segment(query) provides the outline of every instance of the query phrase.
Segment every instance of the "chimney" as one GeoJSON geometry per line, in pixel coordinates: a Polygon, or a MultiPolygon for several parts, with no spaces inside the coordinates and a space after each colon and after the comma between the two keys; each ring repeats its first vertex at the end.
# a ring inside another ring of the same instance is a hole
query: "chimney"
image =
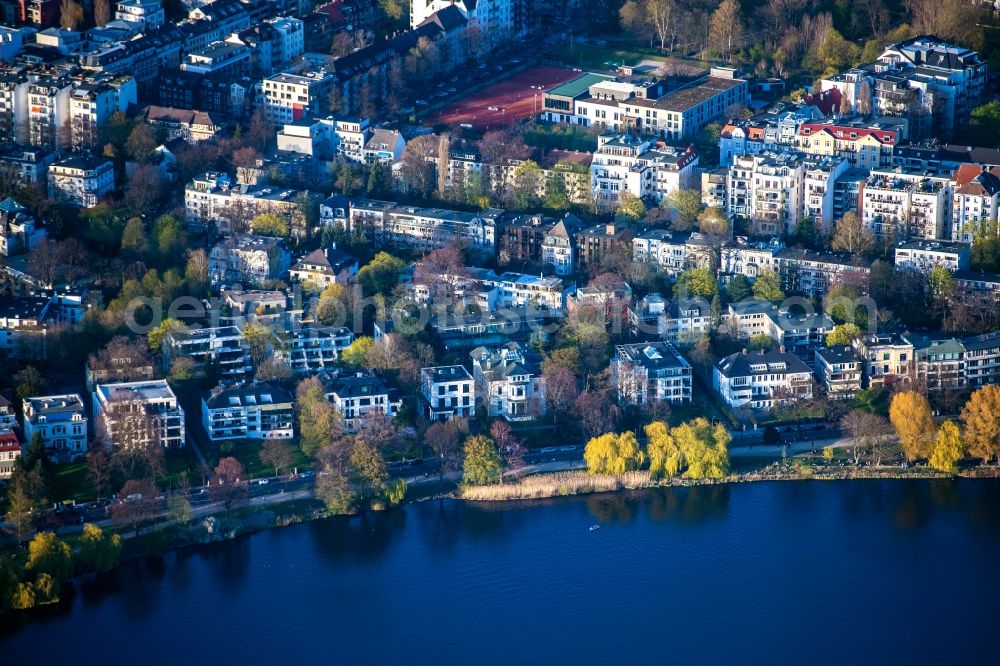
{"type": "Polygon", "coordinates": [[[744,347],[741,351],[741,354],[746,355],[748,350],[745,348],[744,347]]]}
{"type": "Polygon", "coordinates": [[[779,348],[780,353],[784,354],[786,351],[786,350],[783,344],[779,348]]]}
{"type": "Polygon", "coordinates": [[[615,233],[615,225],[613,224],[610,224],[606,225],[606,234],[609,235],[614,235],[615,233]]]}

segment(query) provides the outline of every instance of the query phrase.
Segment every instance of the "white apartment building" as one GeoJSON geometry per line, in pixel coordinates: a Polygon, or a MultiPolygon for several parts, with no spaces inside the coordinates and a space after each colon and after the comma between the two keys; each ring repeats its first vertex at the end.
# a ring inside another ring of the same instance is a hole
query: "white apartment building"
{"type": "Polygon", "coordinates": [[[113,113],[127,111],[129,106],[137,103],[137,85],[133,76],[123,76],[107,82],[85,82],[74,87],[71,94],[69,108],[70,125],[74,147],[94,149],[98,142],[98,133],[113,113]]]}
{"type": "Polygon", "coordinates": [[[12,403],[5,397],[0,394],[0,432],[13,429],[17,424],[17,418],[12,403]]]}
{"type": "Polygon", "coordinates": [[[347,327],[324,326],[307,322],[302,323],[286,321],[283,329],[276,331],[275,335],[277,339],[272,351],[273,357],[283,362],[297,374],[309,374],[330,369],[336,365],[341,354],[354,340],[354,333],[347,327]]]}
{"type": "Polygon", "coordinates": [[[865,225],[878,237],[940,239],[944,237],[946,215],[951,199],[948,177],[927,176],[924,172],[908,171],[898,168],[891,171],[873,171],[866,183],[862,195],[860,216],[865,225]]]}
{"type": "Polygon", "coordinates": [[[849,161],[840,157],[827,157],[818,159],[808,159],[803,162],[804,172],[802,207],[800,219],[810,220],[817,231],[828,233],[832,230],[835,220],[836,182],[849,168],[849,161]]]}
{"type": "Polygon", "coordinates": [[[334,84],[335,78],[331,73],[320,71],[301,74],[282,73],[265,78],[262,83],[259,102],[267,120],[273,124],[283,124],[299,120],[306,116],[318,113],[334,84]]]}
{"type": "Polygon", "coordinates": [[[500,416],[508,420],[522,420],[542,416],[546,413],[545,382],[541,376],[540,357],[523,349],[517,342],[511,342],[496,348],[479,347],[470,352],[477,397],[487,409],[490,416],[500,416]]]}
{"type": "Polygon", "coordinates": [[[33,77],[28,84],[25,113],[18,113],[19,119],[23,118],[27,121],[28,138],[30,145],[38,147],[56,147],[59,129],[70,120],[70,99],[73,87],[72,81],[66,78],[43,75],[33,77]]]}
{"type": "Polygon", "coordinates": [[[249,377],[253,372],[249,345],[240,330],[234,326],[222,326],[209,328],[169,331],[162,341],[163,371],[168,373],[172,363],[177,359],[183,357],[192,359],[199,368],[204,371],[210,366],[216,368],[221,380],[229,382],[238,381],[249,377]]]}
{"type": "Polygon", "coordinates": [[[193,180],[185,186],[185,217],[188,224],[203,225],[213,224],[223,232],[235,226],[237,231],[242,231],[253,218],[262,213],[274,213],[288,220],[291,236],[302,238],[309,235],[308,223],[299,201],[303,196],[313,198],[313,193],[267,185],[233,185],[227,173],[207,172],[193,180]]]}
{"type": "Polygon", "coordinates": [[[361,200],[352,203],[349,213],[348,227],[349,231],[363,230],[370,239],[404,245],[427,251],[446,246],[456,242],[466,243],[473,250],[492,251],[495,246],[497,221],[504,211],[490,208],[479,213],[470,213],[448,210],[410,207],[387,201],[361,200]]]}
{"type": "Polygon", "coordinates": [[[22,451],[20,442],[17,435],[13,431],[9,430],[0,430],[0,479],[10,479],[18,465],[22,451]]]}
{"type": "Polygon", "coordinates": [[[327,119],[306,118],[287,124],[277,133],[277,147],[279,151],[293,152],[310,156],[317,160],[326,161],[332,160],[338,151],[339,138],[334,130],[334,125],[327,119]]]}
{"type": "Polygon", "coordinates": [[[676,275],[691,267],[688,255],[688,249],[687,242],[692,234],[685,232],[675,232],[662,229],[654,229],[641,233],[632,239],[633,260],[637,262],[650,262],[654,264],[662,271],[670,275],[676,275]]]}
{"type": "Polygon", "coordinates": [[[157,28],[165,23],[165,14],[162,3],[158,0],[121,0],[116,3],[115,20],[141,24],[150,29],[157,28]]]}
{"type": "Polygon", "coordinates": [[[695,170],[698,163],[698,157],[692,145],[682,149],[669,146],[654,138],[625,135],[604,134],[598,138],[598,148],[593,155],[590,168],[592,194],[598,208],[610,211],[616,209],[622,192],[627,191],[638,197],[662,201],[670,192],[681,188],[690,189],[696,187],[697,177],[695,170]]]}
{"type": "Polygon", "coordinates": [[[620,345],[616,346],[616,352],[611,362],[612,385],[616,388],[619,403],[637,405],[664,402],[672,404],[686,404],[692,401],[692,368],[672,344],[664,342],[651,343],[620,345]]]}
{"type": "Polygon", "coordinates": [[[25,439],[30,442],[36,434],[40,436],[45,446],[47,456],[54,462],[61,463],[71,462],[84,458],[88,449],[88,435],[86,410],[79,394],[41,396],[25,398],[23,402],[23,422],[25,439]]]}
{"type": "Polygon", "coordinates": [[[719,361],[713,370],[713,385],[728,406],[734,409],[745,408],[757,410],[770,410],[777,406],[803,399],[810,399],[813,394],[813,385],[810,368],[796,355],[782,351],[771,351],[749,352],[743,351],[728,356],[719,361]]]}
{"type": "Polygon", "coordinates": [[[743,216],[750,219],[759,233],[772,234],[793,233],[802,214],[805,176],[805,159],[801,154],[764,151],[757,155],[735,156],[727,178],[727,214],[743,216]]]}
{"type": "Polygon", "coordinates": [[[232,286],[238,284],[245,287],[260,287],[266,280],[278,278],[290,267],[290,253],[282,239],[258,236],[228,237],[213,247],[209,254],[209,275],[212,286],[232,286]]]}
{"type": "Polygon", "coordinates": [[[236,439],[266,440],[271,439],[291,439],[294,434],[295,415],[292,395],[286,390],[271,382],[253,383],[226,387],[217,387],[201,398],[202,423],[210,440],[215,442],[236,439]]]}
{"type": "Polygon", "coordinates": [[[177,448],[185,446],[185,431],[184,412],[170,386],[164,379],[96,385],[93,396],[95,421],[99,424],[98,435],[106,445],[146,445],[155,443],[167,448],[177,448]],[[135,423],[136,415],[145,422],[139,424],[135,423]]]}
{"type": "Polygon", "coordinates": [[[71,157],[52,164],[48,170],[48,187],[49,197],[66,200],[83,208],[91,208],[97,205],[101,199],[110,194],[114,188],[114,169],[111,161],[96,157],[71,157]]]}
{"type": "Polygon", "coordinates": [[[755,279],[761,270],[770,270],[778,275],[780,271],[780,263],[778,255],[784,248],[784,244],[775,238],[768,242],[749,242],[746,237],[736,237],[735,242],[723,245],[719,250],[719,273],[729,275],[742,275],[751,279],[755,279]]]}
{"type": "Polygon", "coordinates": [[[475,416],[475,381],[466,369],[460,365],[421,368],[421,393],[424,400],[427,415],[433,421],[445,421],[458,417],[470,418],[475,416]]]}
{"type": "Polygon", "coordinates": [[[950,271],[969,270],[970,266],[971,246],[967,243],[944,241],[931,241],[919,239],[896,245],[895,250],[894,265],[898,268],[911,268],[926,273],[930,271],[935,267],[942,267],[950,271]]]}
{"type": "Polygon", "coordinates": [[[379,376],[373,373],[360,372],[339,376],[321,376],[327,400],[332,403],[343,420],[344,427],[349,432],[356,432],[378,412],[392,419],[397,416],[402,405],[401,398],[397,390],[388,388],[379,376]]]}
{"type": "Polygon", "coordinates": [[[416,29],[434,14],[449,7],[454,6],[468,22],[469,26],[475,26],[486,42],[499,44],[516,34],[515,13],[516,0],[414,0],[410,5],[410,29],[416,29]]]}
{"type": "Polygon", "coordinates": [[[543,265],[552,266],[555,275],[560,276],[570,275],[573,271],[575,255],[571,238],[563,220],[561,220],[546,233],[541,248],[541,260],[543,265]]]}
{"type": "Polygon", "coordinates": [[[282,68],[292,63],[294,59],[302,55],[305,50],[304,37],[305,33],[303,21],[297,18],[287,17],[279,17],[266,21],[276,32],[276,38],[272,43],[272,63],[274,68],[282,68]]]}
{"type": "Polygon", "coordinates": [[[951,211],[951,239],[970,243],[975,236],[989,232],[1000,233],[1000,166],[993,166],[970,164],[963,164],[955,172],[951,180],[951,188],[953,192],[951,211]]]}
{"type": "Polygon", "coordinates": [[[836,347],[822,348],[816,350],[814,361],[817,377],[830,398],[843,399],[852,397],[856,392],[862,388],[862,376],[863,358],[850,346],[840,346],[836,347]]]}
{"type": "Polygon", "coordinates": [[[334,131],[339,140],[337,144],[337,154],[348,160],[358,162],[364,161],[364,149],[370,135],[368,118],[343,118],[335,120],[334,131]]]}

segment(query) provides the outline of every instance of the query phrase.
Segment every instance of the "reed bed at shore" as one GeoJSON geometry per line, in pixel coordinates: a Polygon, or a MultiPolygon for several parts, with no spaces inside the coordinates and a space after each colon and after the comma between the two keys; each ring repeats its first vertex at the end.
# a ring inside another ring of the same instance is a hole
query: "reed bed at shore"
{"type": "MultiPolygon", "coordinates": [[[[563,471],[534,474],[504,484],[462,487],[459,495],[462,499],[472,501],[498,501],[536,499],[666,486],[685,486],[727,483],[746,483],[772,481],[873,479],[940,478],[951,478],[952,475],[924,467],[904,469],[893,467],[871,468],[819,468],[808,466],[789,466],[730,475],[720,479],[688,479],[681,477],[669,479],[652,479],[648,471],[633,471],[620,476],[590,475],[584,470],[563,471]]],[[[959,476],[977,478],[997,476],[997,470],[976,470],[959,476]]]]}

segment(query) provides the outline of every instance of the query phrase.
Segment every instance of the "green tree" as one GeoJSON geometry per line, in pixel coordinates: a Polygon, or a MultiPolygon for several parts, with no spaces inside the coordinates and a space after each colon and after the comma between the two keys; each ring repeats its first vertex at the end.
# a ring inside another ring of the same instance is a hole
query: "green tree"
{"type": "Polygon", "coordinates": [[[726,289],[727,295],[729,302],[738,302],[743,300],[752,294],[752,285],[748,278],[741,274],[731,276],[726,289]]]}
{"type": "Polygon", "coordinates": [[[752,290],[754,297],[760,300],[766,300],[774,302],[778,302],[784,299],[785,295],[780,286],[780,280],[777,274],[772,270],[764,268],[760,270],[753,283],[752,290]]]}
{"type": "Polygon", "coordinates": [[[676,230],[685,230],[690,229],[698,218],[702,208],[700,191],[691,189],[675,189],[666,196],[666,203],[676,211],[676,218],[671,226],[676,230]]]}
{"type": "Polygon", "coordinates": [[[192,513],[192,508],[189,500],[183,494],[173,494],[168,497],[167,503],[168,509],[168,515],[171,521],[179,525],[185,525],[190,522],[192,513]]]}
{"type": "Polygon", "coordinates": [[[22,543],[30,532],[32,528],[34,518],[33,513],[37,503],[24,486],[24,482],[15,481],[11,483],[11,488],[7,498],[7,511],[4,517],[10,526],[10,530],[17,539],[18,543],[22,543]]]}
{"type": "Polygon", "coordinates": [[[329,513],[336,515],[351,513],[357,500],[357,496],[349,480],[344,472],[336,468],[322,470],[323,474],[318,477],[316,483],[316,495],[325,505],[329,513]]]}
{"type": "Polygon", "coordinates": [[[527,210],[536,208],[540,205],[539,192],[544,180],[543,172],[537,163],[532,160],[526,160],[513,169],[513,182],[510,188],[510,192],[514,203],[514,207],[518,210],[527,210]]]}
{"type": "Polygon", "coordinates": [[[385,252],[379,252],[371,261],[359,270],[357,280],[366,295],[381,294],[388,294],[399,281],[399,276],[406,267],[406,262],[385,252]]]}
{"type": "Polygon", "coordinates": [[[617,219],[621,221],[635,223],[642,219],[646,212],[646,207],[641,198],[626,190],[622,192],[619,197],[619,202],[616,214],[617,219]]]}
{"type": "Polygon", "coordinates": [[[965,453],[958,425],[948,419],[941,426],[933,443],[928,461],[931,467],[940,471],[955,474],[958,470],[957,463],[964,457],[965,453]]]}
{"type": "Polygon", "coordinates": [[[831,332],[826,335],[826,346],[831,347],[851,345],[855,339],[861,337],[862,333],[861,329],[854,323],[837,324],[831,332]]]}
{"type": "Polygon", "coordinates": [[[314,456],[323,448],[330,445],[343,433],[340,417],[333,405],[326,400],[324,388],[321,382],[313,376],[299,382],[296,391],[296,407],[298,414],[300,441],[300,449],[308,456],[314,456]]]}
{"type": "Polygon", "coordinates": [[[251,227],[254,233],[259,235],[268,236],[279,237],[283,238],[288,236],[289,232],[289,225],[287,220],[278,214],[271,212],[267,212],[255,216],[251,221],[251,227]]]}
{"type": "Polygon", "coordinates": [[[934,435],[935,426],[929,402],[925,396],[912,390],[908,390],[895,394],[890,405],[889,416],[899,438],[904,453],[910,462],[928,456],[934,435]]]}
{"type": "Polygon", "coordinates": [[[1000,101],[993,100],[976,108],[971,112],[970,117],[971,124],[981,131],[992,137],[992,141],[987,140],[987,143],[993,144],[1000,139],[1000,101]]]}
{"type": "Polygon", "coordinates": [[[137,255],[143,255],[148,249],[148,241],[143,223],[141,219],[136,217],[128,220],[122,233],[120,248],[122,253],[129,253],[137,255]]]}
{"type": "Polygon", "coordinates": [[[482,435],[475,435],[467,438],[464,445],[463,482],[470,485],[486,485],[499,483],[502,478],[502,460],[496,445],[490,438],[482,435]]]}
{"type": "Polygon", "coordinates": [[[644,430],[648,441],[646,449],[651,477],[655,479],[662,478],[670,478],[674,476],[680,471],[681,463],[681,454],[666,423],[660,421],[656,421],[645,426],[644,430]]]}
{"type": "Polygon", "coordinates": [[[776,345],[776,341],[768,334],[762,333],[752,335],[748,342],[747,347],[749,351],[768,351],[774,349],[776,345]]]}
{"type": "Polygon", "coordinates": [[[382,453],[375,444],[366,438],[358,437],[355,441],[350,453],[349,460],[352,477],[355,482],[355,487],[359,489],[359,498],[363,501],[367,498],[373,498],[384,491],[388,475],[385,461],[382,453]]]}
{"type": "Polygon", "coordinates": [[[718,283],[713,272],[706,268],[694,268],[683,271],[678,277],[675,291],[685,292],[691,296],[697,296],[709,299],[713,297],[718,291],[718,283]]]}
{"type": "Polygon", "coordinates": [[[49,574],[57,581],[61,582],[69,579],[72,574],[72,551],[69,545],[59,539],[54,532],[41,532],[34,537],[29,544],[29,552],[26,567],[37,574],[49,574]]]}
{"type": "Polygon", "coordinates": [[[27,366],[14,375],[15,394],[19,401],[29,397],[41,395],[44,390],[46,383],[40,372],[32,366],[27,366]]]}
{"type": "Polygon", "coordinates": [[[701,232],[708,235],[727,237],[729,236],[729,221],[723,208],[713,206],[706,209],[698,215],[698,227],[701,232]]]}
{"type": "Polygon", "coordinates": [[[88,568],[102,572],[108,571],[116,566],[120,556],[122,545],[120,535],[112,533],[106,533],[99,527],[88,522],[83,528],[78,557],[81,563],[88,568]]]}
{"type": "Polygon", "coordinates": [[[162,215],[154,221],[152,233],[152,253],[159,264],[164,266],[176,263],[178,258],[183,256],[186,248],[186,240],[181,222],[171,215],[162,215]]]}
{"type": "Polygon", "coordinates": [[[393,506],[399,505],[404,499],[406,494],[407,486],[405,479],[400,478],[396,478],[389,481],[386,485],[385,493],[387,502],[393,506]]]}
{"type": "Polygon", "coordinates": [[[174,331],[181,331],[186,328],[183,323],[178,320],[167,318],[162,321],[159,325],[151,330],[147,334],[147,342],[150,350],[154,352],[161,351],[163,341],[169,332],[174,331]]]}
{"type": "Polygon", "coordinates": [[[340,353],[340,360],[343,364],[359,368],[365,368],[369,367],[369,359],[376,345],[374,338],[366,336],[362,336],[357,338],[346,348],[340,353]]]}

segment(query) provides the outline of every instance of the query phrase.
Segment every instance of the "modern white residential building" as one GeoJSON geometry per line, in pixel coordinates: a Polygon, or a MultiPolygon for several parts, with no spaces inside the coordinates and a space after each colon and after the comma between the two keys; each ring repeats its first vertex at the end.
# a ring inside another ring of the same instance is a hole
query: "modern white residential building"
{"type": "Polygon", "coordinates": [[[727,214],[741,216],[750,220],[757,234],[793,234],[803,211],[804,182],[805,178],[805,159],[801,153],[778,153],[765,151],[757,155],[735,156],[727,178],[727,214]]]}
{"type": "Polygon", "coordinates": [[[498,221],[503,211],[496,209],[487,209],[479,213],[469,213],[449,210],[409,207],[387,201],[362,200],[351,203],[348,226],[350,231],[363,230],[370,240],[405,245],[428,251],[458,242],[465,243],[473,250],[490,251],[495,247],[498,221]]]}
{"type": "Polygon", "coordinates": [[[710,305],[703,299],[675,298],[668,303],[658,319],[658,331],[661,338],[667,341],[687,345],[708,334],[711,328],[711,320],[710,305]]]}
{"type": "Polygon", "coordinates": [[[52,298],[38,296],[18,296],[0,295],[0,348],[10,358],[44,359],[46,350],[45,345],[52,298]]]}
{"type": "Polygon", "coordinates": [[[830,157],[809,159],[804,162],[804,175],[801,220],[809,220],[817,232],[827,234],[831,232],[835,221],[836,187],[837,180],[849,169],[849,162],[843,157],[830,157]]]}
{"type": "Polygon", "coordinates": [[[283,329],[275,332],[277,340],[272,353],[275,358],[282,361],[298,374],[308,374],[330,369],[336,365],[340,355],[354,340],[354,334],[348,327],[324,326],[307,322],[301,323],[288,321],[283,329]]]}
{"type": "Polygon", "coordinates": [[[83,208],[90,208],[96,206],[100,200],[110,194],[114,188],[114,169],[111,161],[96,157],[71,157],[51,164],[48,170],[48,191],[51,198],[66,200],[83,208]]]}
{"type": "Polygon", "coordinates": [[[29,444],[36,434],[40,436],[45,446],[47,455],[53,462],[62,463],[71,462],[84,458],[88,449],[88,434],[86,409],[79,393],[61,395],[41,396],[25,398],[23,402],[23,426],[25,438],[29,444]]]}
{"type": "Polygon", "coordinates": [[[300,74],[282,73],[263,79],[260,92],[260,106],[269,122],[279,125],[299,120],[308,115],[312,115],[319,112],[335,82],[333,74],[323,71],[300,74]]]}
{"type": "Polygon", "coordinates": [[[17,418],[12,403],[5,397],[0,394],[0,431],[9,430],[13,429],[17,424],[17,418]]]}
{"type": "Polygon", "coordinates": [[[638,197],[661,201],[671,192],[680,188],[689,189],[696,187],[697,177],[695,170],[699,159],[692,145],[682,148],[669,146],[658,139],[633,135],[602,134],[598,139],[598,149],[593,153],[590,169],[592,194],[599,209],[609,211],[617,208],[621,193],[627,191],[638,197]]]}
{"type": "Polygon", "coordinates": [[[294,59],[302,55],[305,50],[305,31],[303,21],[297,18],[287,17],[279,17],[266,21],[274,30],[277,37],[272,43],[272,65],[277,69],[283,68],[291,64],[294,59]]]}
{"type": "Polygon", "coordinates": [[[944,241],[915,240],[899,244],[895,248],[895,268],[912,268],[926,273],[935,267],[942,267],[951,271],[968,270],[970,266],[971,245],[967,243],[944,241]]]}
{"type": "Polygon", "coordinates": [[[445,421],[458,417],[470,418],[475,416],[475,381],[466,369],[460,365],[421,368],[421,393],[424,400],[427,415],[433,421],[445,421]]]}
{"type": "Polygon", "coordinates": [[[370,135],[368,118],[342,118],[336,120],[334,124],[334,131],[339,140],[337,144],[337,153],[345,159],[357,162],[364,162],[364,149],[370,135]]]}
{"type": "Polygon", "coordinates": [[[240,330],[232,325],[220,327],[170,331],[164,337],[162,345],[163,371],[169,372],[171,365],[177,358],[191,358],[202,372],[208,372],[210,368],[216,372],[220,380],[226,382],[242,381],[254,372],[250,357],[250,347],[240,330]]]}
{"type": "Polygon", "coordinates": [[[767,301],[752,300],[729,304],[728,321],[732,334],[739,339],[747,340],[756,335],[766,335],[772,338],[778,345],[802,358],[811,360],[815,350],[825,346],[826,336],[836,326],[830,317],[822,313],[797,314],[767,301]]]}
{"type": "Polygon", "coordinates": [[[303,209],[303,198],[313,201],[319,198],[311,192],[265,185],[234,185],[227,173],[208,172],[195,178],[185,186],[185,219],[188,224],[200,226],[213,225],[221,231],[244,232],[253,218],[264,213],[273,213],[288,221],[291,237],[306,238],[312,230],[308,228],[309,221],[303,209]]]}
{"type": "Polygon", "coordinates": [[[84,82],[75,86],[72,91],[69,103],[69,119],[73,148],[94,150],[98,145],[99,133],[113,113],[126,111],[137,102],[137,84],[134,77],[125,75],[109,80],[94,82],[84,82]]]}
{"type": "Polygon", "coordinates": [[[863,358],[849,345],[816,349],[814,364],[819,382],[829,397],[836,399],[844,399],[853,397],[856,392],[862,388],[862,374],[863,358]]]}
{"type": "Polygon", "coordinates": [[[236,439],[245,440],[288,439],[293,438],[295,417],[292,394],[272,382],[255,382],[227,387],[218,387],[203,396],[201,401],[202,423],[210,440],[219,441],[236,439]]]}
{"type": "Polygon", "coordinates": [[[713,385],[728,406],[735,409],[746,408],[757,410],[770,410],[776,406],[813,397],[813,383],[809,367],[796,355],[782,351],[770,351],[748,352],[744,351],[725,357],[715,365],[713,375],[713,385]]]}
{"type": "Polygon", "coordinates": [[[975,236],[985,235],[991,232],[1000,234],[1000,166],[991,166],[972,164],[963,164],[955,172],[951,180],[951,187],[953,194],[951,209],[951,239],[970,243],[975,236]]]}
{"type": "Polygon", "coordinates": [[[526,351],[516,342],[511,342],[496,348],[479,347],[473,350],[471,356],[476,389],[476,397],[486,408],[490,416],[501,416],[508,420],[523,420],[542,416],[546,413],[545,383],[541,375],[541,358],[536,354],[526,351]]]}
{"type": "Polygon", "coordinates": [[[639,405],[660,402],[684,404],[692,401],[692,368],[671,343],[659,342],[642,344],[618,345],[611,363],[612,383],[617,392],[619,403],[639,405]]]}
{"type": "Polygon", "coordinates": [[[655,265],[662,271],[670,275],[677,275],[691,267],[691,259],[688,253],[689,249],[687,243],[691,236],[690,232],[675,232],[662,229],[654,229],[641,233],[632,239],[633,260],[639,262],[649,262],[655,265]]]}
{"type": "Polygon", "coordinates": [[[949,178],[898,168],[890,171],[873,171],[865,185],[859,213],[862,220],[877,237],[898,239],[919,238],[934,240],[944,238],[946,213],[951,200],[949,178]]]}
{"type": "Polygon", "coordinates": [[[358,372],[336,376],[321,376],[321,380],[324,384],[326,399],[334,405],[343,420],[345,428],[348,432],[355,432],[362,427],[378,412],[392,419],[399,414],[402,403],[398,390],[388,388],[380,377],[373,373],[358,372]]]}
{"type": "Polygon", "coordinates": [[[165,22],[165,14],[162,3],[158,0],[120,0],[116,5],[115,20],[142,24],[147,28],[151,29],[159,27],[165,22]]]}
{"type": "Polygon", "coordinates": [[[185,429],[184,412],[169,384],[163,380],[97,384],[93,393],[94,417],[97,427],[97,436],[108,446],[143,446],[156,443],[166,448],[177,448],[185,446],[185,429]]]}

